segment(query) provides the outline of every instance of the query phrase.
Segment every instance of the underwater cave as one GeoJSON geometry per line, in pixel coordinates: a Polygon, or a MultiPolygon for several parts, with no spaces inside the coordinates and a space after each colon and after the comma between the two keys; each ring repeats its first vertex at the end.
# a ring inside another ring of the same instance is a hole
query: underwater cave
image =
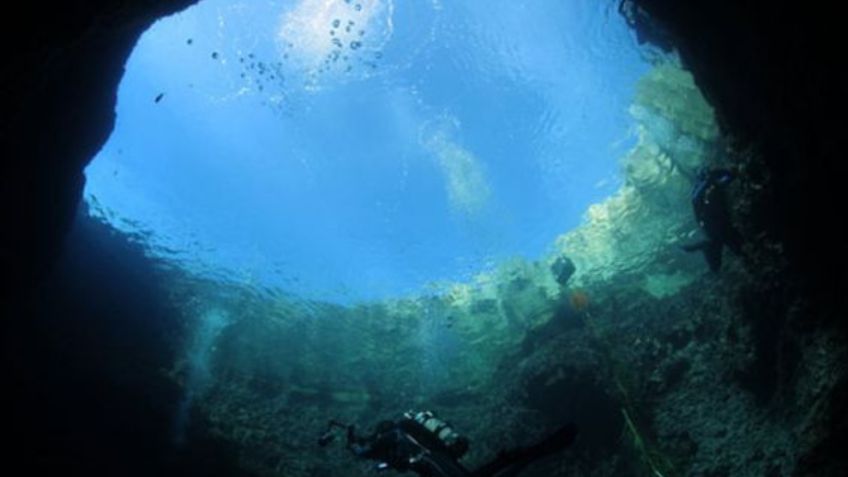
{"type": "Polygon", "coordinates": [[[844,82],[835,62],[832,14],[806,5],[757,6],[728,1],[617,0],[526,3],[365,0],[162,0],[140,4],[104,0],[56,7],[47,20],[37,6],[25,6],[18,19],[30,29],[4,75],[6,170],[3,179],[3,360],[10,406],[10,459],[29,473],[57,471],[93,475],[350,476],[413,471],[448,476],[842,476],[848,376],[839,246],[836,124],[828,119],[844,82]],[[400,420],[406,411],[431,411],[448,425],[400,460],[358,457],[340,428],[352,423],[363,437],[381,421],[400,420]],[[551,436],[575,428],[576,438],[551,451],[551,436]],[[500,460],[514,460],[503,471],[470,472],[500,460]],[[446,463],[458,435],[470,444],[446,463]]]}

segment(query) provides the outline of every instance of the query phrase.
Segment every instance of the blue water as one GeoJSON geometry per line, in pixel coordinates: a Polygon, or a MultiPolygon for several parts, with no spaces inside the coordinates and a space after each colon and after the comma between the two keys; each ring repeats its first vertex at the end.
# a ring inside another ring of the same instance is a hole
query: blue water
{"type": "Polygon", "coordinates": [[[587,206],[615,192],[618,186],[618,160],[634,142],[628,109],[636,80],[649,69],[612,0],[522,1],[359,0],[243,1],[204,0],[198,5],[155,24],[137,43],[118,92],[117,125],[110,139],[87,169],[86,198],[96,211],[124,231],[145,231],[152,253],[174,260],[194,271],[292,292],[304,297],[346,302],[415,293],[435,282],[465,280],[509,257],[540,258],[558,235],[578,225],[587,206]]]}

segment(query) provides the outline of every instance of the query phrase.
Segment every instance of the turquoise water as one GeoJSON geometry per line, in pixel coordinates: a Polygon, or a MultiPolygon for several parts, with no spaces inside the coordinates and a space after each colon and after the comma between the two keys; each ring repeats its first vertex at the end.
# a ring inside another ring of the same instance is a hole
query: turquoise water
{"type": "Polygon", "coordinates": [[[159,21],[142,37],[128,62],[118,94],[117,125],[109,141],[87,169],[86,200],[119,230],[143,234],[151,252],[201,274],[288,291],[302,297],[345,303],[416,293],[440,282],[464,280],[511,257],[539,258],[557,236],[579,224],[586,208],[615,192],[620,185],[618,161],[635,142],[629,110],[636,80],[649,69],[613,1],[467,2],[361,0],[243,1],[206,0],[180,14],[159,21]]]}

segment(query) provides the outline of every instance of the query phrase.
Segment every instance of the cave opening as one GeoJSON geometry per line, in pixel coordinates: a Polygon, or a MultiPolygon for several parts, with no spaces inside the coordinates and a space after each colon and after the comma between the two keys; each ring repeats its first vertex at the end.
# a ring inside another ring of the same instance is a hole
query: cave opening
{"type": "MultiPolygon", "coordinates": [[[[840,234],[809,234],[808,210],[829,210],[838,189],[828,161],[837,156],[829,86],[840,83],[822,64],[828,53],[817,7],[762,8],[731,2],[624,1],[622,10],[643,30],[623,35],[629,47],[640,39],[679,45],[682,61],[654,55],[632,84],[623,121],[636,132],[608,155],[587,143],[608,167],[585,196],[569,179],[583,177],[585,163],[543,162],[592,132],[581,119],[569,124],[552,77],[580,71],[581,57],[527,56],[528,49],[572,51],[563,23],[546,31],[564,5],[535,18],[518,5],[474,7],[443,3],[333,2],[217,3],[212,41],[185,15],[170,18],[181,30],[169,38],[151,29],[126,67],[128,81],[148,40],[158,37],[164,56],[148,55],[146,67],[171,58],[190,75],[149,74],[121,86],[116,135],[91,165],[83,215],[65,235],[67,217],[79,198],[80,173],[111,128],[114,88],[108,86],[143,26],[189,2],[165,0],[101,13],[97,2],[63,8],[62,24],[34,40],[39,46],[6,91],[30,91],[14,104],[9,137],[35,173],[4,177],[5,207],[31,227],[3,237],[3,260],[39,272],[28,251],[54,267],[38,286],[12,300],[11,326],[3,332],[12,401],[11,454],[37,470],[138,475],[346,475],[371,472],[339,448],[315,449],[315,431],[332,415],[364,426],[413,406],[432,409],[474,440],[469,466],[573,419],[585,430],[575,448],[528,471],[528,475],[840,475],[839,431],[844,429],[845,346],[832,296],[839,296],[831,245],[840,234]],[[691,184],[679,171],[731,163],[740,175],[728,193],[747,246],[745,256],[728,255],[721,273],[710,273],[702,257],[679,250],[697,239],[689,197],[691,184]],[[727,147],[718,135],[713,106],[738,147],[727,147]],[[271,215],[287,227],[282,235],[251,220],[271,215]],[[528,210],[542,217],[544,228],[520,218],[528,210]],[[354,243],[379,245],[366,254],[352,253],[354,243]],[[427,88],[430,72],[451,89],[427,88]],[[515,85],[525,79],[534,84],[530,99],[515,85]],[[497,126],[510,112],[517,132],[497,126]],[[195,142],[205,143],[200,153],[182,154],[195,142]],[[433,279],[449,283],[417,294],[433,279]],[[250,9],[274,11],[256,21],[250,9]],[[253,40],[272,30],[270,45],[253,40]],[[206,129],[189,133],[188,123],[203,123],[206,129]],[[426,200],[413,214],[403,205],[426,200]],[[507,187],[513,179],[536,190],[507,187]],[[280,204],[303,208],[300,217],[280,204]],[[247,118],[267,117],[266,127],[247,118]],[[483,48],[490,56],[465,55],[483,48]],[[143,163],[164,158],[168,166],[143,163]]],[[[601,15],[600,37],[622,22],[612,4],[601,15]]],[[[577,17],[597,10],[576,1],[577,17]]]]}
{"type": "Polygon", "coordinates": [[[118,92],[117,123],[111,137],[87,168],[86,202],[94,215],[144,242],[153,257],[174,262],[196,274],[276,289],[304,298],[348,303],[409,295],[470,279],[511,259],[539,260],[552,251],[556,237],[580,225],[588,207],[614,194],[622,184],[621,159],[637,143],[636,121],[630,110],[638,80],[648,72],[651,63],[613,2],[579,2],[567,5],[454,5],[441,2],[343,1],[317,0],[246,2],[207,0],[160,21],[142,36],[130,57],[118,92]]]}

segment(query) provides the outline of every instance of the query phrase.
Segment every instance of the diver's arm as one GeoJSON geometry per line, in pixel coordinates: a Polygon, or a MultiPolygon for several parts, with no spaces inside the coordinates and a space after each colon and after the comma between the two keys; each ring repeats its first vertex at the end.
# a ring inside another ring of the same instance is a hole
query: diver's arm
{"type": "Polygon", "coordinates": [[[347,446],[352,453],[358,457],[367,458],[371,458],[373,448],[370,444],[362,442],[355,442],[347,446]]]}

